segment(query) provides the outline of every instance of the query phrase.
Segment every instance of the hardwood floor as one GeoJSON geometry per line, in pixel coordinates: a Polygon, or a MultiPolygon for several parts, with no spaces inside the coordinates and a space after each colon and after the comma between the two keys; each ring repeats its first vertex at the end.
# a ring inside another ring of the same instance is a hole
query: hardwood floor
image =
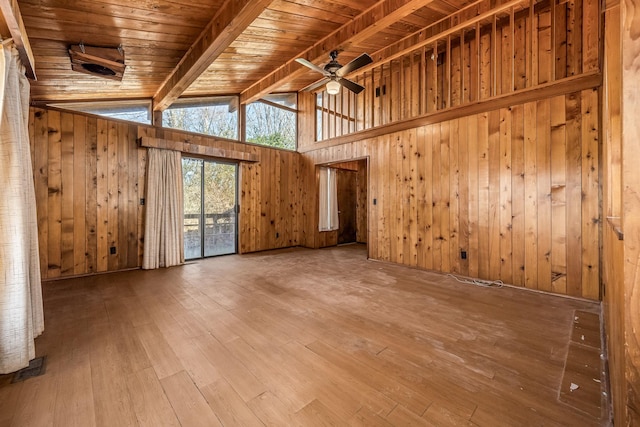
{"type": "Polygon", "coordinates": [[[598,304],[507,288],[483,288],[459,283],[442,275],[367,260],[364,247],[355,245],[321,250],[296,249],[209,259],[170,269],[126,272],[46,283],[44,287],[46,331],[37,341],[37,354],[47,356],[47,374],[23,382],[0,385],[0,425],[23,426],[179,426],[344,425],[363,426],[416,425],[439,426],[607,426],[605,405],[592,400],[575,406],[561,402],[559,396],[574,323],[574,312],[600,314],[598,304]]]}

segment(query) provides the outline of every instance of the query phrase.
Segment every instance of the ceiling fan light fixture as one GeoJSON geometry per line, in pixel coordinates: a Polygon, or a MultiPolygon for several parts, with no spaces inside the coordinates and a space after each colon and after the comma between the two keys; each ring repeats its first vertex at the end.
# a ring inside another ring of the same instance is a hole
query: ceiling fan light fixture
{"type": "Polygon", "coordinates": [[[335,80],[330,80],[326,85],[326,90],[329,95],[335,95],[339,93],[340,91],[340,84],[335,80]]]}

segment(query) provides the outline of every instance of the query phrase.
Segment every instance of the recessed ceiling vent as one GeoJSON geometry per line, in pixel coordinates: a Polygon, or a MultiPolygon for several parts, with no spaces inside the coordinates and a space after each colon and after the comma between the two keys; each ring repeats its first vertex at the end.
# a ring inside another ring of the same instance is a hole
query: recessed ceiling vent
{"type": "Polygon", "coordinates": [[[69,49],[69,53],[71,60],[72,70],[114,80],[121,81],[125,70],[125,59],[122,47],[111,48],[88,46],[81,44],[76,45],[71,45],[69,49]]]}

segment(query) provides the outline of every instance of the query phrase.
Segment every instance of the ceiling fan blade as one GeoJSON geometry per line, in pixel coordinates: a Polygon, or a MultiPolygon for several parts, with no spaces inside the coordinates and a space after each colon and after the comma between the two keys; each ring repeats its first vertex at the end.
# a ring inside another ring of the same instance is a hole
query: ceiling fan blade
{"type": "Polygon", "coordinates": [[[311,69],[324,75],[328,75],[328,73],[322,68],[318,66],[303,58],[296,58],[296,60],[295,61],[311,69]]]}
{"type": "Polygon", "coordinates": [[[355,93],[355,94],[359,94],[361,92],[365,89],[364,87],[350,80],[344,78],[340,78],[336,81],[341,85],[347,89],[355,93]]]}
{"type": "Polygon", "coordinates": [[[364,53],[336,71],[336,76],[339,77],[345,76],[354,71],[360,68],[373,62],[372,58],[368,54],[364,53]]]}
{"type": "Polygon", "coordinates": [[[306,91],[307,92],[312,91],[324,85],[329,81],[330,81],[330,78],[324,78],[302,89],[302,91],[306,91]]]}

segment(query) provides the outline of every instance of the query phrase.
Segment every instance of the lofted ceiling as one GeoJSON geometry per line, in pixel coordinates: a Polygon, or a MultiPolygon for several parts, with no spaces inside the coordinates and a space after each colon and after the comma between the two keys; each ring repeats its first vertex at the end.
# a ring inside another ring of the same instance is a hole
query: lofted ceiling
{"type": "Polygon", "coordinates": [[[298,91],[317,80],[317,75],[294,62],[294,58],[302,56],[317,64],[327,63],[329,51],[337,48],[341,51],[339,60],[344,64],[364,52],[371,54],[437,21],[470,2],[466,0],[202,0],[195,2],[188,0],[17,0],[35,61],[37,81],[32,82],[32,101],[37,102],[154,98],[155,109],[164,109],[179,96],[241,94],[241,102],[252,101],[271,92],[298,91]],[[86,46],[121,47],[125,54],[126,71],[121,82],[71,71],[68,46],[83,42],[86,46]]]}

